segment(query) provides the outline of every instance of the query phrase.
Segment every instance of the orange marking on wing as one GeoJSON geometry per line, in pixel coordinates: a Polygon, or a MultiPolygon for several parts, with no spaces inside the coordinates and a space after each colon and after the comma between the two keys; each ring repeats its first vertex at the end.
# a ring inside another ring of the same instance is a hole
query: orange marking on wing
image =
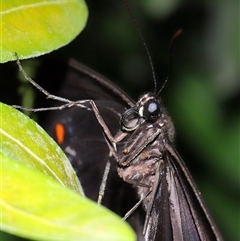
{"type": "Polygon", "coordinates": [[[65,130],[64,126],[60,123],[57,123],[55,127],[55,131],[56,137],[58,144],[62,144],[64,140],[65,134],[65,130]]]}

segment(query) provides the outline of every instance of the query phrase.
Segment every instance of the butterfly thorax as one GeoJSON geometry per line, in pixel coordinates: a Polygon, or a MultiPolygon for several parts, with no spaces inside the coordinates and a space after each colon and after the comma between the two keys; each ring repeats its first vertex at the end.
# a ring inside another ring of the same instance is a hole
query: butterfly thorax
{"type": "Polygon", "coordinates": [[[172,144],[174,137],[174,127],[165,109],[162,105],[160,99],[158,99],[152,94],[147,93],[140,98],[135,107],[128,110],[121,117],[125,119],[121,122],[126,128],[122,131],[127,133],[126,135],[117,146],[118,164],[118,168],[117,170],[120,177],[125,181],[134,184],[137,188],[140,198],[144,197],[151,191],[155,181],[156,172],[163,170],[164,164],[162,158],[166,149],[165,144],[171,142],[172,144]],[[156,111],[152,117],[147,108],[150,108],[150,111],[156,111]],[[150,117],[148,120],[145,116],[150,117]]]}

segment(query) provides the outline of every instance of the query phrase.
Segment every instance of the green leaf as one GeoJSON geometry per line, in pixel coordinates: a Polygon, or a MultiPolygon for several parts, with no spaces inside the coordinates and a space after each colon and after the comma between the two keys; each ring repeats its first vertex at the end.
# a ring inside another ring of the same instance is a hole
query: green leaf
{"type": "Polygon", "coordinates": [[[134,240],[134,236],[133,232],[126,223],[114,214],[112,214],[106,209],[79,195],[38,171],[28,168],[22,163],[12,159],[0,152],[1,168],[1,198],[0,202],[1,214],[1,227],[3,231],[31,239],[38,240],[52,241],[61,240],[85,240],[98,241],[102,240],[106,241],[110,240],[117,241],[134,240]]]}
{"type": "Polygon", "coordinates": [[[23,1],[1,1],[0,11],[1,29],[0,40],[1,38],[1,47],[0,62],[3,63],[11,60],[15,60],[14,52],[17,52],[20,59],[21,59],[39,56],[57,49],[67,44],[77,36],[85,26],[88,14],[87,7],[84,0],[53,0],[49,1],[37,0],[27,0],[23,1]]]}
{"type": "MultiPolygon", "coordinates": [[[[78,193],[83,193],[79,184],[78,178],[66,156],[60,148],[50,136],[36,123],[28,117],[12,107],[0,103],[0,151],[6,156],[22,163],[32,169],[35,169],[56,180],[63,185],[73,190],[78,193]]],[[[16,183],[19,181],[17,177],[15,179],[16,183]]]]}

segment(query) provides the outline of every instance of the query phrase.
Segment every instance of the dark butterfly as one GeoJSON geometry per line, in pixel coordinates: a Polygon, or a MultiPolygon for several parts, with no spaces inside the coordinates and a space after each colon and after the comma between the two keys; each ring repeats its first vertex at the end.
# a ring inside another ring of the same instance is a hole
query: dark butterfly
{"type": "MultiPolygon", "coordinates": [[[[103,200],[103,204],[115,212],[122,216],[141,198],[143,203],[129,216],[128,220],[135,230],[138,236],[138,240],[154,241],[171,240],[181,241],[212,240],[223,240],[205,205],[197,188],[190,174],[174,146],[174,127],[171,120],[162,104],[162,100],[154,94],[148,93],[142,95],[136,103],[121,90],[107,79],[72,59],[69,63],[70,70],[66,72],[65,81],[58,95],[73,100],[93,100],[99,112],[98,120],[94,112],[84,108],[74,107],[55,112],[50,115],[45,125],[47,130],[57,141],[64,150],[80,178],[87,196],[96,201],[100,184],[107,160],[110,158],[112,164],[107,181],[106,191],[103,200]],[[102,123],[105,123],[109,130],[103,130],[102,123]],[[109,148],[113,156],[111,158],[109,148]]],[[[92,110],[90,102],[86,105],[92,110]]]]}

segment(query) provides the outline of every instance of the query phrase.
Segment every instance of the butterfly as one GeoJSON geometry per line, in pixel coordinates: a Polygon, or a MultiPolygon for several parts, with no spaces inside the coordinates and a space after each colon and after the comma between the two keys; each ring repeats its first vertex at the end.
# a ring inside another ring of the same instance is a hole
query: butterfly
{"type": "Polygon", "coordinates": [[[74,60],[70,60],[64,77],[65,81],[58,94],[64,98],[70,99],[74,102],[83,100],[87,108],[75,107],[67,108],[50,114],[45,123],[45,128],[64,150],[79,177],[87,196],[96,201],[107,160],[111,161],[111,166],[108,176],[102,204],[122,216],[138,202],[139,206],[134,208],[127,220],[137,233],[138,240],[152,241],[173,240],[181,241],[212,240],[223,240],[186,166],[174,146],[174,138],[175,132],[173,123],[162,103],[162,99],[155,93],[145,93],[135,102],[109,80],[89,68],[74,60]]]}

